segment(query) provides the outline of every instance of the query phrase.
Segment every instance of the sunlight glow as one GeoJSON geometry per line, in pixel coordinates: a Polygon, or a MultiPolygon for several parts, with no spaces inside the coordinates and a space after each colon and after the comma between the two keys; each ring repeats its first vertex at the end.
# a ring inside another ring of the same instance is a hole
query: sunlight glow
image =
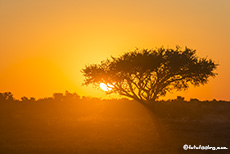
{"type": "Polygon", "coordinates": [[[102,83],[100,83],[100,88],[104,91],[108,91],[112,90],[112,89],[114,86],[110,84],[106,83],[108,84],[102,83]]]}

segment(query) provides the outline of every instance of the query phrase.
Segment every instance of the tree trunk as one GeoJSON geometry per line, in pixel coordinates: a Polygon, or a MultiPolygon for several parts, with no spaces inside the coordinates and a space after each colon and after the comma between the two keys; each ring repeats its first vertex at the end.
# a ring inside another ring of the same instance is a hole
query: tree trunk
{"type": "Polygon", "coordinates": [[[146,110],[147,110],[151,118],[151,119],[155,126],[157,139],[163,144],[165,145],[169,145],[168,144],[169,140],[168,142],[169,137],[166,133],[165,129],[162,124],[157,117],[155,113],[155,108],[150,106],[151,105],[141,103],[142,105],[145,109],[146,110]]]}

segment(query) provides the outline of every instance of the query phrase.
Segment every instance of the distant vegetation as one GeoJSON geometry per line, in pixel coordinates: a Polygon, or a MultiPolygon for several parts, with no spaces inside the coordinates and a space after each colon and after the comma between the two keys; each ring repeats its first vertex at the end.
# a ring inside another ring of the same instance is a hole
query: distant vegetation
{"type": "MultiPolygon", "coordinates": [[[[74,114],[80,114],[80,112],[84,112],[88,114],[99,114],[103,109],[103,112],[107,112],[112,116],[116,117],[125,113],[117,113],[116,114],[115,109],[119,108],[123,110],[127,113],[136,112],[143,110],[141,106],[139,106],[135,100],[130,100],[125,98],[119,99],[102,99],[94,97],[81,97],[76,93],[71,93],[67,91],[64,93],[54,93],[53,97],[41,98],[36,100],[34,97],[28,98],[24,96],[19,100],[14,98],[11,92],[0,93],[0,105],[1,113],[7,112],[9,115],[9,110],[12,111],[12,114],[16,114],[16,112],[26,109],[27,113],[31,112],[31,114],[36,113],[39,115],[43,114],[46,112],[49,114],[58,110],[58,112],[63,112],[70,111],[74,114]],[[3,108],[8,108],[7,110],[3,110],[3,108]],[[84,111],[82,109],[88,109],[84,111]]],[[[184,118],[186,117],[194,119],[201,120],[204,116],[220,114],[229,115],[230,105],[230,101],[217,100],[215,99],[211,100],[201,101],[195,98],[191,98],[188,102],[181,96],[177,96],[177,99],[162,100],[154,101],[154,103],[150,103],[150,107],[153,109],[155,114],[160,118],[184,118]]],[[[143,114],[148,114],[147,112],[143,114]]]]}
{"type": "MultiPolygon", "coordinates": [[[[23,96],[20,100],[15,98],[11,92],[8,92],[0,93],[0,103],[26,103],[30,102],[31,103],[48,102],[52,103],[57,102],[64,102],[68,103],[73,102],[71,103],[85,102],[89,101],[90,102],[94,101],[98,102],[113,101],[124,101],[135,102],[133,101],[125,98],[119,99],[103,99],[95,97],[84,97],[86,96],[81,97],[76,93],[71,93],[67,91],[64,93],[55,93],[54,92],[53,97],[50,97],[40,98],[36,100],[34,97],[27,98],[29,97],[23,96]]],[[[192,98],[188,101],[186,101],[184,97],[178,95],[176,99],[162,100],[154,101],[155,104],[162,103],[192,103],[196,102],[205,103],[230,103],[230,101],[220,100],[215,100],[217,99],[201,101],[200,100],[196,98],[192,98]]]]}

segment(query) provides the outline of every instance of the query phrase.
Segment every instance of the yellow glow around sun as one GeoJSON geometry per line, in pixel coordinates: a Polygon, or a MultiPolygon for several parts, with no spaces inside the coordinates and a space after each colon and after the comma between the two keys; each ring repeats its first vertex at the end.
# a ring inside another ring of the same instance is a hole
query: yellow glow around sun
{"type": "Polygon", "coordinates": [[[100,88],[104,91],[108,91],[113,90],[111,89],[115,86],[109,84],[101,83],[100,84],[100,88]]]}

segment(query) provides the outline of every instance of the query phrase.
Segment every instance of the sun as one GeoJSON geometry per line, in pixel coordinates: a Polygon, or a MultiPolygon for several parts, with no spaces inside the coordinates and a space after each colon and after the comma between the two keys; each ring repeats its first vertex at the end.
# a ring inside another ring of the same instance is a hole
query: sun
{"type": "Polygon", "coordinates": [[[110,84],[106,83],[108,84],[102,83],[100,83],[100,88],[104,91],[108,91],[112,90],[112,89],[114,86],[110,84]]]}

